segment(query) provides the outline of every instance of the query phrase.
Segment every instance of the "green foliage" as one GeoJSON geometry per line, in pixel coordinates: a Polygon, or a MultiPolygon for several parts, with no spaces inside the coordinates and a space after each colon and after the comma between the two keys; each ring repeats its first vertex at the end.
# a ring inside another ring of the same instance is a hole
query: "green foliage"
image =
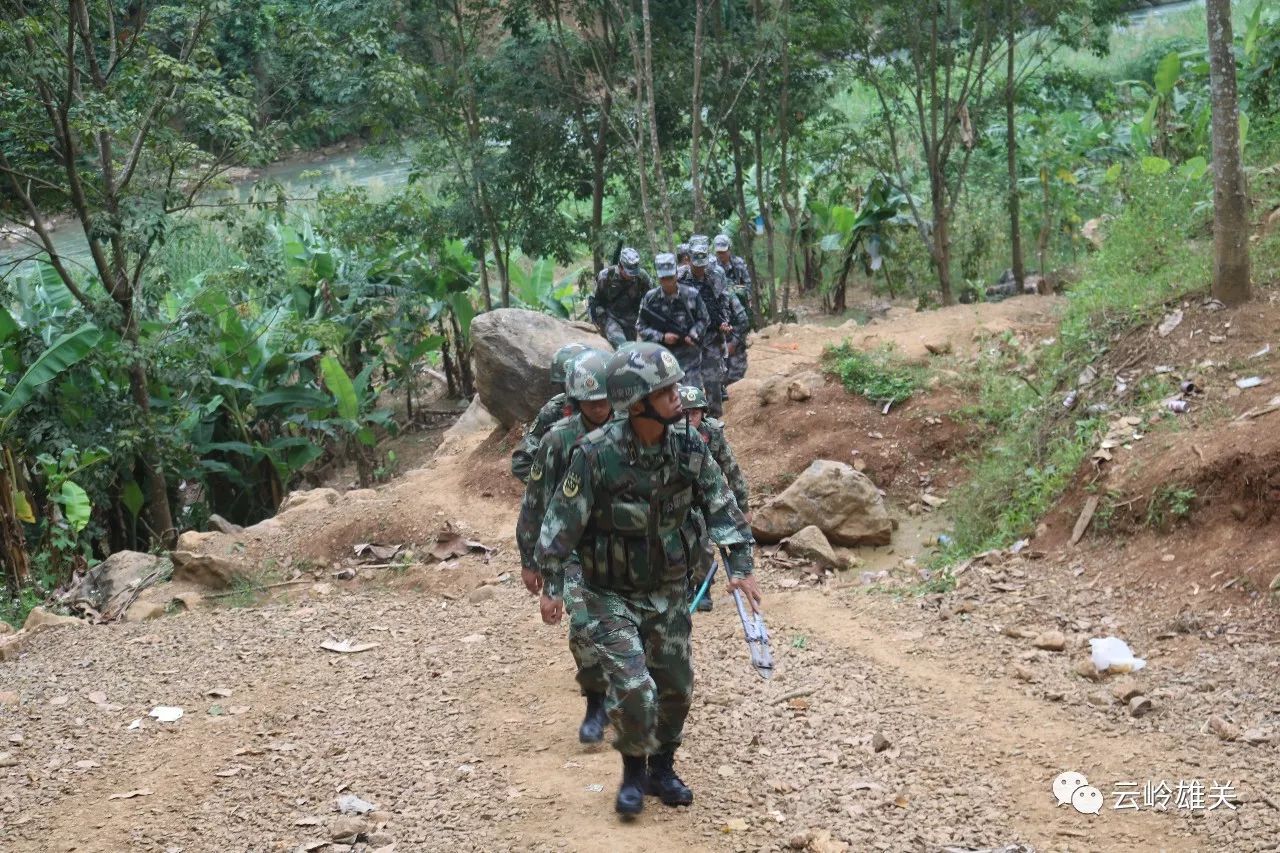
{"type": "Polygon", "coordinates": [[[824,369],[838,377],[847,390],[880,404],[897,404],[905,401],[922,385],[925,377],[923,369],[907,364],[893,355],[892,351],[886,348],[868,352],[858,350],[847,341],[841,345],[827,348],[823,354],[824,369]]]}
{"type": "Polygon", "coordinates": [[[1167,484],[1155,490],[1148,503],[1145,519],[1147,526],[1160,530],[1166,530],[1174,522],[1184,520],[1190,516],[1197,494],[1193,488],[1167,484]]]}

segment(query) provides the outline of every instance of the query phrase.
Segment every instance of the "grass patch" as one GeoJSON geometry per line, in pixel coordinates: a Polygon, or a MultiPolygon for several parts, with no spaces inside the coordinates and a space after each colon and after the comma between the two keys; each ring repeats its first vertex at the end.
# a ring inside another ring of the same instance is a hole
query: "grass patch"
{"type": "MultiPolygon", "coordinates": [[[[968,481],[951,500],[957,519],[953,538],[934,565],[946,565],[985,550],[1004,547],[1029,534],[1070,485],[1079,467],[1091,455],[1105,427],[1105,415],[1095,418],[1065,413],[1060,401],[1085,365],[1098,360],[1124,332],[1162,317],[1167,303],[1205,286],[1210,279],[1211,246],[1201,238],[1206,232],[1204,213],[1195,206],[1202,188],[1178,180],[1131,175],[1124,179],[1127,202],[1121,214],[1111,222],[1104,247],[1090,259],[1080,284],[1072,290],[1056,342],[1028,356],[1010,340],[994,339],[980,357],[969,394],[972,403],[962,414],[978,421],[993,438],[970,459],[968,481]]],[[[1173,389],[1160,378],[1139,385],[1137,397],[1156,401],[1173,389]]]]}
{"type": "Polygon", "coordinates": [[[850,342],[846,341],[840,345],[826,348],[823,357],[824,370],[838,377],[846,390],[880,404],[898,404],[906,400],[922,386],[926,377],[925,369],[905,363],[886,348],[866,352],[856,349],[850,342]]]}
{"type": "Polygon", "coordinates": [[[31,610],[43,603],[44,593],[36,584],[22,589],[17,597],[0,599],[0,621],[4,621],[16,629],[21,628],[31,610]]]}
{"type": "Polygon", "coordinates": [[[1168,530],[1173,523],[1188,518],[1192,510],[1194,501],[1197,495],[1194,489],[1175,485],[1165,485],[1156,490],[1153,494],[1147,508],[1146,523],[1151,528],[1163,531],[1168,530]]]}

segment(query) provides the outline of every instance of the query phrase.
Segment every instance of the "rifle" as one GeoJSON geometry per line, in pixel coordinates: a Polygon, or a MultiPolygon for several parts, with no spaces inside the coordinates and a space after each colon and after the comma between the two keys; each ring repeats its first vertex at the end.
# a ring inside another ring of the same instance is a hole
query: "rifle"
{"type": "Polygon", "coordinates": [[[624,247],[624,239],[618,239],[615,249],[612,255],[612,265],[617,266],[620,262],[620,258],[621,252],[624,247]]]}
{"type": "MultiPolygon", "coordinates": [[[[774,668],[769,635],[762,615],[758,612],[748,613],[748,607],[740,590],[733,590],[733,595],[751,658],[752,666],[765,681],[771,678],[774,668]]],[[[701,599],[707,594],[720,562],[713,557],[713,564],[689,606],[689,611],[692,616],[701,599]]]]}
{"type": "Polygon", "coordinates": [[[640,308],[640,315],[646,319],[652,327],[665,334],[675,334],[682,340],[687,337],[697,343],[697,339],[689,331],[681,330],[675,327],[664,318],[657,314],[650,308],[642,304],[640,308]]]}

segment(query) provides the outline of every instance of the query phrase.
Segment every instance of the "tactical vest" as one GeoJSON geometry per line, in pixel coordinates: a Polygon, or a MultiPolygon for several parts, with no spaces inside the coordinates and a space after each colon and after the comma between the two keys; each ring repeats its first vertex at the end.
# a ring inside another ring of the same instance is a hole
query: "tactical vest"
{"type": "Polygon", "coordinates": [[[584,438],[582,442],[602,445],[595,455],[597,464],[611,471],[623,472],[617,487],[602,494],[597,487],[596,501],[577,551],[582,564],[584,582],[591,586],[626,593],[648,592],[683,580],[696,546],[695,537],[686,524],[694,501],[693,487],[703,462],[703,450],[692,445],[686,436],[676,437],[677,454],[655,471],[644,470],[631,463],[627,449],[616,440],[617,433],[605,428],[584,438]]]}

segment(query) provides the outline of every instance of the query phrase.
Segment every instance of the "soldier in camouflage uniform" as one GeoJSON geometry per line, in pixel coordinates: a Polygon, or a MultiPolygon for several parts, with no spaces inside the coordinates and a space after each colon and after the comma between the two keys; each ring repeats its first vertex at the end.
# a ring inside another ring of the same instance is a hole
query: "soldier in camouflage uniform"
{"type": "Polygon", "coordinates": [[[717,261],[728,282],[729,289],[737,296],[748,316],[752,328],[755,324],[752,302],[752,281],[748,266],[743,258],[732,254],[732,242],[727,234],[719,234],[714,238],[713,245],[717,261]]]}
{"type": "Polygon", "coordinates": [[[750,319],[737,295],[731,292],[728,299],[731,312],[730,324],[733,328],[733,336],[727,347],[726,371],[722,396],[725,401],[729,399],[729,386],[745,377],[748,365],[747,338],[750,331],[750,319]]]}
{"type": "Polygon", "coordinates": [[[709,320],[707,308],[695,289],[678,283],[675,260],[671,253],[657,255],[655,260],[660,284],[648,292],[642,301],[637,320],[637,333],[640,340],[664,345],[675,355],[689,382],[694,385],[700,383],[702,356],[701,342],[705,334],[709,320]]]}
{"type": "Polygon", "coordinates": [[[674,772],[674,759],[691,701],[690,621],[685,586],[692,544],[683,535],[689,510],[698,505],[708,522],[710,538],[727,549],[730,581],[757,609],[762,599],[752,571],[752,534],[707,446],[684,424],[677,384],[684,375],[674,355],[657,344],[642,343],[610,357],[606,388],[615,412],[626,415],[585,436],[573,452],[566,475],[547,509],[535,557],[543,575],[542,618],[548,625],[560,622],[565,565],[576,553],[582,564],[582,603],[591,620],[590,632],[609,682],[607,706],[625,768],[614,808],[626,818],[642,811],[646,791],[669,805],[690,804],[694,795],[674,772]]]}
{"type": "Polygon", "coordinates": [[[677,265],[677,275],[680,276],[684,275],[689,266],[690,258],[690,251],[688,243],[679,243],[675,253],[677,265]]]}
{"type": "Polygon", "coordinates": [[[640,255],[634,248],[628,247],[621,250],[618,264],[604,268],[597,277],[595,291],[588,301],[590,317],[602,334],[615,349],[623,343],[635,339],[636,318],[642,297],[654,286],[648,274],[640,267],[640,255]]]}
{"type": "Polygon", "coordinates": [[[690,240],[691,265],[679,280],[680,284],[696,289],[706,305],[710,321],[702,341],[701,383],[696,383],[706,391],[711,414],[718,416],[722,413],[723,384],[725,376],[725,360],[727,344],[733,333],[729,319],[732,313],[728,301],[728,285],[718,264],[711,262],[709,241],[703,235],[694,235],[690,240]]]}
{"type": "MultiPolygon", "coordinates": [[[[728,486],[740,510],[749,521],[749,491],[747,481],[725,436],[724,423],[717,419],[704,416],[707,405],[705,393],[697,387],[682,384],[679,389],[683,409],[687,414],[690,425],[705,443],[724,474],[728,486]]],[[[713,557],[711,543],[702,536],[703,556],[693,565],[690,577],[690,596],[696,593],[710,568],[713,557]]],[[[712,596],[708,593],[699,603],[698,611],[712,611],[712,596]]],[[[695,518],[694,526],[695,534],[700,534],[705,529],[705,525],[700,518],[695,518]]],[[[698,516],[696,509],[692,516],[698,516]]]]}
{"type": "MultiPolygon", "coordinates": [[[[613,414],[606,392],[606,353],[589,350],[574,357],[565,390],[576,413],[559,421],[543,436],[531,468],[517,524],[517,540],[522,566],[522,581],[531,593],[540,593],[543,584],[534,557],[546,507],[566,471],[572,450],[583,435],[604,425],[613,414]]],[[[570,622],[569,645],[577,667],[577,680],[586,699],[586,712],[579,729],[579,740],[583,743],[599,743],[608,721],[604,706],[607,683],[596,652],[586,631],[589,621],[581,601],[581,567],[575,556],[566,562],[563,597],[570,622]]]]}
{"type": "Polygon", "coordinates": [[[527,483],[529,472],[541,438],[557,421],[573,413],[564,389],[569,361],[588,350],[588,346],[578,343],[571,343],[562,347],[554,354],[550,370],[550,380],[557,393],[549,399],[533,420],[526,427],[521,440],[512,454],[511,471],[522,483],[527,483]]]}

